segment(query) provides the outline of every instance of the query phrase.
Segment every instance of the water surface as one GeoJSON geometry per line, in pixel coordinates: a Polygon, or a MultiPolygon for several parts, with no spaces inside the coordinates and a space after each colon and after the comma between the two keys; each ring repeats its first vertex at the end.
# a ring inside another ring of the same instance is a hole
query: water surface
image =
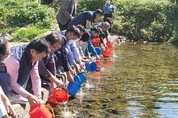
{"type": "MultiPolygon", "coordinates": [[[[148,43],[130,42],[126,42],[119,45],[117,43],[115,46],[114,57],[109,59],[102,59],[102,70],[92,74],[88,72],[89,81],[84,85],[82,90],[75,99],[71,100],[67,103],[67,107],[64,111],[71,114],[66,117],[77,118],[177,118],[178,116],[178,63],[178,49],[169,44],[165,43],[148,43]]],[[[55,110],[58,118],[62,117],[61,112],[64,112],[63,108],[57,108],[55,110]]]]}

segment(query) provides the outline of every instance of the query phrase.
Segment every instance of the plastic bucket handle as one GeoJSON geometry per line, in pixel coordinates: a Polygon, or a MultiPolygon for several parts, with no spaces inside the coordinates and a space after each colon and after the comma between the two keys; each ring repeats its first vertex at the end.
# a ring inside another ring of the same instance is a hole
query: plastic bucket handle
{"type": "Polygon", "coordinates": [[[50,109],[50,110],[52,113],[52,118],[55,118],[54,110],[49,106],[45,105],[46,108],[50,109]]]}

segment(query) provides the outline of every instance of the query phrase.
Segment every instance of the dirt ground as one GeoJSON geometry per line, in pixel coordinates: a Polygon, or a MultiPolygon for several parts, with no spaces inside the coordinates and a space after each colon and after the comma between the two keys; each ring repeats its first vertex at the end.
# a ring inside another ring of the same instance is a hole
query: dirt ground
{"type": "Polygon", "coordinates": [[[27,44],[29,42],[10,42],[10,46],[16,46],[24,44],[27,44]]]}

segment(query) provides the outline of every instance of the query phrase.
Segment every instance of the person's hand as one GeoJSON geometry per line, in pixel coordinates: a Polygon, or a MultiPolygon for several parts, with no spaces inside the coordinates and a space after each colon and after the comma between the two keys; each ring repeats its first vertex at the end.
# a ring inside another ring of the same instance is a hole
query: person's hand
{"type": "Polygon", "coordinates": [[[54,93],[56,89],[55,88],[51,86],[49,92],[49,96],[54,93]]]}
{"type": "Polygon", "coordinates": [[[90,54],[88,57],[87,55],[87,59],[91,59],[91,58],[90,54]]]}
{"type": "Polygon", "coordinates": [[[96,60],[99,60],[100,59],[99,55],[96,55],[96,60]]]}
{"type": "Polygon", "coordinates": [[[75,18],[72,16],[69,18],[72,20],[75,18]]]}
{"type": "Polygon", "coordinates": [[[55,83],[58,88],[65,88],[66,87],[64,83],[58,79],[56,77],[56,79],[55,83]]]}
{"type": "Polygon", "coordinates": [[[75,76],[76,73],[75,72],[73,69],[70,69],[70,74],[72,74],[72,76],[75,76]]]}
{"type": "Polygon", "coordinates": [[[6,109],[9,114],[10,112],[11,116],[13,116],[15,118],[16,116],[16,114],[13,108],[12,107],[12,106],[8,99],[4,102],[4,104],[6,109]]]}
{"type": "Polygon", "coordinates": [[[42,99],[43,98],[38,98],[40,103],[43,104],[44,104],[44,103],[42,99]]]}
{"type": "Polygon", "coordinates": [[[79,67],[76,63],[75,65],[76,73],[79,73],[80,71],[80,65],[79,67]]]}
{"type": "Polygon", "coordinates": [[[88,59],[83,59],[82,61],[85,63],[89,63],[91,61],[88,59]]]}
{"type": "Polygon", "coordinates": [[[36,104],[39,104],[40,102],[40,100],[35,96],[31,94],[27,96],[28,101],[31,107],[32,106],[36,104]]]}
{"type": "Polygon", "coordinates": [[[69,72],[71,71],[67,72],[66,71],[67,76],[67,80],[70,82],[74,82],[74,76],[69,72]]]}
{"type": "Polygon", "coordinates": [[[80,70],[84,68],[85,68],[85,62],[82,62],[78,65],[80,66],[80,70]]]}

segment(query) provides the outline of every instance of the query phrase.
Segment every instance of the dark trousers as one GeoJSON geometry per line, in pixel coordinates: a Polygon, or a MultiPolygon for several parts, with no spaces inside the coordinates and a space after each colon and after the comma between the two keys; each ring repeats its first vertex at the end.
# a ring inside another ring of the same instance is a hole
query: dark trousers
{"type": "Polygon", "coordinates": [[[0,85],[3,91],[6,95],[7,97],[8,95],[8,89],[10,81],[10,77],[8,73],[0,73],[0,85]]]}
{"type": "Polygon", "coordinates": [[[58,22],[60,30],[61,31],[66,30],[68,28],[68,24],[70,21],[70,20],[64,25],[62,25],[62,24],[58,22]]]}
{"type": "MultiPolygon", "coordinates": [[[[108,20],[105,20],[108,18],[106,17],[113,18],[113,15],[111,14],[104,14],[104,22],[108,20]]],[[[109,33],[111,33],[111,25],[110,23],[109,33]]]]}

